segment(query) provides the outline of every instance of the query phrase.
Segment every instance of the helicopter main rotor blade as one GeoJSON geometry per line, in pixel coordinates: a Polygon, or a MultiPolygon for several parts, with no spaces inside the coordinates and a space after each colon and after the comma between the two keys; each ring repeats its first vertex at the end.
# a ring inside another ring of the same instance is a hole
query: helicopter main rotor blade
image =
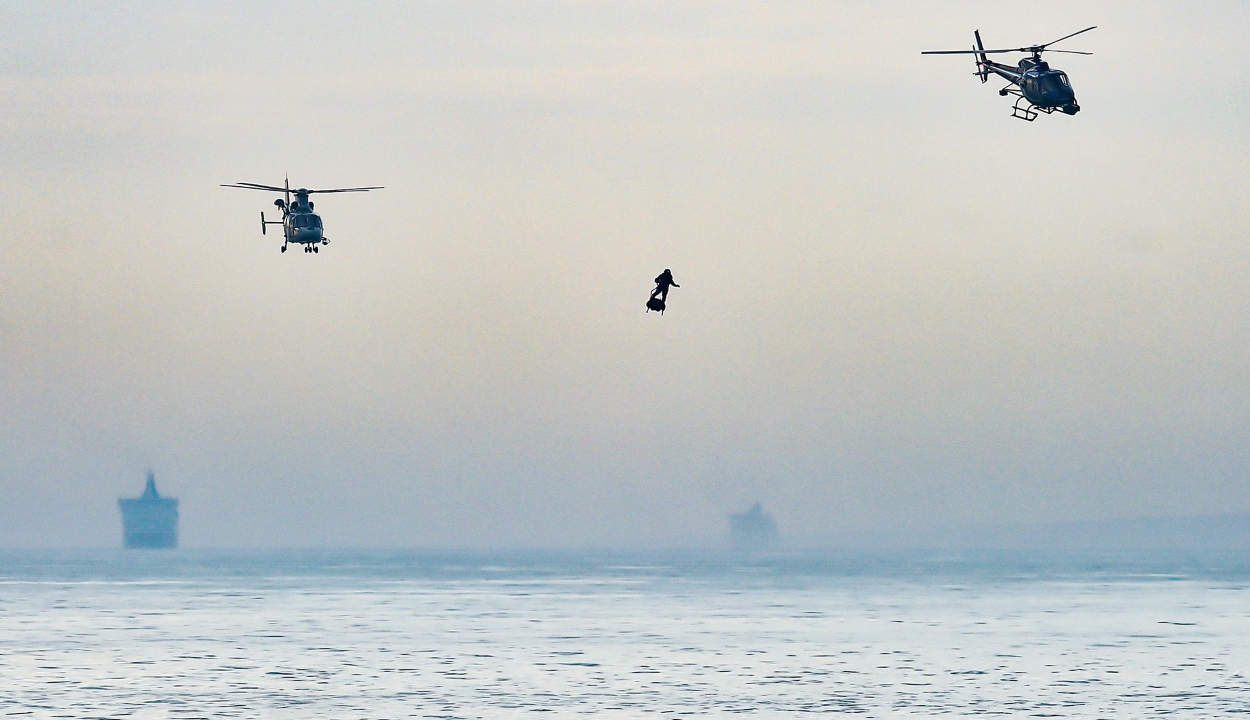
{"type": "Polygon", "coordinates": [[[1051,45],[1091,30],[1096,28],[1098,26],[1092,26],[1070,34],[1040,46],[1039,47],[1043,49],[1051,45]]]}
{"type": "Polygon", "coordinates": [[[950,51],[924,51],[920,54],[995,54],[1019,52],[1033,53],[1044,52],[1062,52],[1076,54],[1093,54],[1088,52],[1060,50],[1046,50],[1049,46],[1096,28],[1097,26],[1087,28],[1060,38],[1045,44],[1009,49],[966,50],[950,51]]]}
{"type": "Polygon", "coordinates": [[[1015,49],[998,49],[976,50],[937,51],[922,51],[921,54],[996,54],[1018,52],[1030,52],[1033,48],[1019,48],[1015,49]]]}
{"type": "Polygon", "coordinates": [[[223,184],[222,187],[227,187],[287,193],[296,192],[304,192],[309,194],[320,193],[365,192],[372,190],[383,189],[383,186],[329,189],[302,189],[294,190],[290,188],[264,185],[253,183],[242,182],[233,184],[223,184]]]}
{"type": "Polygon", "coordinates": [[[279,192],[287,192],[284,188],[262,185],[251,183],[237,183],[235,184],[224,184],[220,187],[230,187],[244,189],[248,189],[279,192]]]}
{"type": "Polygon", "coordinates": [[[261,188],[266,189],[276,189],[281,190],[284,188],[262,184],[247,182],[239,182],[238,185],[245,186],[261,188]]]}
{"type": "Polygon", "coordinates": [[[951,51],[922,51],[921,54],[995,54],[1023,52],[1027,53],[1032,52],[1052,52],[1076,54],[1092,55],[1092,52],[1061,50],[1049,50],[1042,46],[1011,49],[963,50],[951,51]]]}

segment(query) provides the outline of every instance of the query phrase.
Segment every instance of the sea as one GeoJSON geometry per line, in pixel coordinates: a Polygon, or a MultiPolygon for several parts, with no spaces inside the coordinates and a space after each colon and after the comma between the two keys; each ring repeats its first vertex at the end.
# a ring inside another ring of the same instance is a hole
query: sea
{"type": "Polygon", "coordinates": [[[858,716],[868,718],[975,716],[1091,718],[1244,717],[1250,712],[1250,553],[794,552],[749,556],[712,552],[175,551],[0,551],[0,718],[626,718],[858,716]]]}

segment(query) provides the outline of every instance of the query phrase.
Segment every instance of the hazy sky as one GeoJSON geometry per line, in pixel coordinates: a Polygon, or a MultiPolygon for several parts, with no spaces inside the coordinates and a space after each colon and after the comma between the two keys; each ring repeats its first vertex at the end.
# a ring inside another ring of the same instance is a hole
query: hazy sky
{"type": "Polygon", "coordinates": [[[718,543],[728,514],[761,500],[793,543],[810,544],[968,524],[1250,511],[1250,70],[1244,60],[1250,2],[932,2],[105,3],[40,1],[0,5],[0,547],[119,544],[116,497],[139,493],[146,468],[181,502],[186,546],[613,546],[718,543]],[[1022,123],[965,57],[920,57],[920,50],[966,48],[976,27],[991,46],[1044,42],[1095,23],[1099,29],[1064,44],[1095,56],[1053,55],[1070,76],[1083,112],[1022,123]],[[219,183],[283,181],[310,187],[384,184],[383,192],[317,198],[331,244],[317,255],[279,252],[280,238],[259,235],[259,211],[274,211],[271,195],[217,187],[219,183]],[[643,312],[652,277],[670,266],[678,283],[664,318],[643,312]]]}

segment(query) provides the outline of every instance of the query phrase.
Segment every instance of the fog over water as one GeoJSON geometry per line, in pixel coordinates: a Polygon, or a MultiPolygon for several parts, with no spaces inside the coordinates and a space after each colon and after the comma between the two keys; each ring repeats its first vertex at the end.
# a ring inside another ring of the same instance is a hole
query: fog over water
{"type": "Polygon", "coordinates": [[[0,546],[117,546],[116,496],[138,494],[150,466],[163,492],[181,498],[185,546],[619,547],[720,544],[729,514],[761,501],[792,545],[841,544],[869,536],[929,537],[945,528],[1250,511],[1247,405],[1250,400],[1250,132],[1250,75],[1241,59],[1250,23],[1247,3],[775,3],[183,3],[167,5],[37,2],[0,7],[0,527],[0,546]],[[1042,42],[1097,24],[1062,47],[1097,53],[1050,58],[1070,75],[1082,112],[1021,123],[965,57],[920,57],[920,50],[968,48],[975,27],[992,47],[1042,42]],[[387,186],[377,193],[314,197],[332,242],[316,256],[286,252],[257,226],[274,198],[217,184],[283,181],[306,187],[387,186]],[[651,278],[668,266],[679,284],[663,317],[643,313],[651,278]]]}

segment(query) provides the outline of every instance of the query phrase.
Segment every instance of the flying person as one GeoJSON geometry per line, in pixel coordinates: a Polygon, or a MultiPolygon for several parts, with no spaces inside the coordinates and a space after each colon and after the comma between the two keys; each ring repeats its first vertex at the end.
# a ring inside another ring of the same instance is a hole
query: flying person
{"type": "Polygon", "coordinates": [[[651,293],[651,299],[655,299],[658,295],[661,303],[666,302],[667,293],[670,287],[681,287],[674,280],[670,269],[665,269],[660,275],[655,278],[656,287],[651,293]]]}
{"type": "Polygon", "coordinates": [[[670,269],[665,269],[660,275],[655,278],[656,288],[652,290],[650,297],[646,304],[649,312],[654,310],[663,314],[666,307],[665,303],[668,291],[670,287],[681,287],[674,282],[670,269]]]}

